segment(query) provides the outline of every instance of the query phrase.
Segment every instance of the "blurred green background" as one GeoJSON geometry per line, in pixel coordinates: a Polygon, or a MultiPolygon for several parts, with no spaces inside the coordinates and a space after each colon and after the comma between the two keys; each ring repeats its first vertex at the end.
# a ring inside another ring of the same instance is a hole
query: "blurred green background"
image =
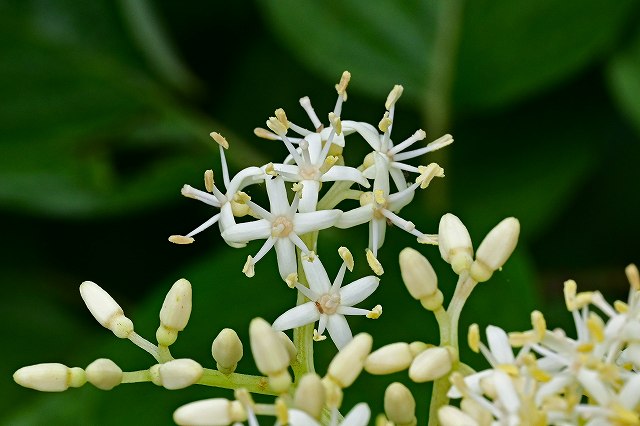
{"type": "MultiPolygon", "coordinates": [[[[397,142],[423,127],[431,141],[445,132],[454,134],[455,144],[423,161],[441,161],[447,173],[402,212],[424,232],[435,232],[440,215],[452,211],[466,223],[476,244],[503,217],[514,214],[522,223],[521,243],[501,274],[478,288],[463,315],[463,328],[471,322],[500,325],[513,330],[527,327],[530,309],[541,308],[550,326],[568,325],[561,296],[562,281],[574,277],[582,289],[601,289],[609,298],[626,298],[625,264],[640,261],[638,166],[640,155],[640,1],[573,0],[331,1],[164,2],[135,0],[78,2],[70,0],[3,0],[0,7],[0,221],[5,242],[1,261],[3,296],[0,300],[3,345],[0,378],[0,423],[10,425],[171,424],[171,412],[182,403],[212,396],[231,396],[231,392],[199,388],[169,392],[150,384],[126,385],[106,393],[89,386],[59,394],[41,394],[15,385],[10,375],[21,366],[45,361],[84,367],[98,357],[109,357],[127,370],[147,368],[153,360],[128,342],[120,341],[94,321],[79,298],[78,285],[84,280],[95,280],[117,299],[143,336],[153,338],[163,295],[174,281],[185,276],[194,286],[194,314],[172,351],[176,357],[189,356],[211,367],[210,342],[223,327],[235,327],[245,342],[249,318],[260,315],[270,321],[294,303],[295,295],[282,284],[276,272],[273,252],[258,264],[256,277],[248,281],[240,271],[247,254],[256,252],[258,243],[237,251],[226,246],[214,230],[202,234],[192,246],[172,246],[166,237],[190,231],[213,214],[207,206],[179,196],[184,182],[202,188],[202,172],[209,167],[220,173],[218,154],[207,133],[219,130],[232,144],[227,154],[233,170],[284,158],[285,147],[255,138],[251,131],[281,106],[295,123],[308,125],[297,99],[308,94],[321,118],[334,107],[334,85],[345,68],[353,74],[343,118],[377,123],[382,115],[387,92],[398,82],[406,87],[397,109],[393,135],[397,142]]],[[[417,246],[414,239],[391,228],[380,256],[386,270],[379,291],[362,305],[383,304],[385,314],[377,321],[350,319],[353,330],[373,333],[375,348],[395,340],[438,342],[433,319],[410,298],[399,278],[396,255],[405,245],[417,246]]],[[[364,262],[365,226],[348,233],[327,232],[319,247],[331,276],[337,271],[336,247],[347,242],[360,266],[352,280],[369,273],[364,262]]],[[[345,409],[365,399],[379,413],[385,385],[394,380],[410,383],[404,373],[380,378],[364,375],[345,398],[345,409]]],[[[434,247],[419,247],[439,272],[441,289],[450,295],[455,278],[434,247]]],[[[317,345],[320,374],[336,350],[329,341],[317,345]]],[[[425,416],[428,385],[413,385],[419,416],[425,416]]],[[[239,372],[255,371],[247,346],[239,372]]],[[[352,164],[366,152],[364,142],[348,157],[352,164]]],[[[483,365],[478,356],[470,356],[472,365],[483,365]]]]}

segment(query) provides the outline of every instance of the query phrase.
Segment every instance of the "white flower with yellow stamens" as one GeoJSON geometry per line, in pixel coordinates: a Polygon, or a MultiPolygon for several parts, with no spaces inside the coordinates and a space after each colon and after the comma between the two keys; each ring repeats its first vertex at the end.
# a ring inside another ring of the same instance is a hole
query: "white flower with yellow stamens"
{"type": "Polygon", "coordinates": [[[316,340],[320,340],[326,328],[339,350],[352,340],[351,330],[344,315],[365,315],[370,318],[377,318],[381,312],[381,307],[378,306],[372,310],[352,307],[365,299],[377,289],[380,280],[374,276],[368,276],[357,280],[341,288],[347,266],[346,260],[342,265],[333,283],[330,282],[325,269],[318,257],[314,255],[302,260],[302,265],[309,284],[309,288],[295,282],[295,287],[310,300],[289,310],[280,316],[274,321],[273,326],[276,330],[283,331],[319,321],[316,340]]]}
{"type": "Polygon", "coordinates": [[[255,257],[249,256],[242,271],[249,277],[254,276],[254,266],[274,245],[276,251],[279,271],[282,278],[286,280],[289,275],[297,271],[295,247],[299,248],[304,254],[311,251],[302,240],[300,236],[310,232],[328,228],[333,225],[343,212],[337,209],[303,213],[297,212],[300,195],[299,191],[295,194],[293,202],[289,204],[285,185],[281,176],[266,180],[266,185],[270,206],[270,211],[266,210],[249,200],[244,201],[260,219],[254,221],[236,224],[229,227],[222,232],[222,237],[227,241],[233,243],[245,243],[252,240],[267,239],[255,257]]]}
{"type": "MultiPolygon", "coordinates": [[[[212,206],[220,209],[220,212],[216,214],[186,235],[171,235],[168,240],[177,244],[189,244],[194,241],[193,236],[218,223],[221,232],[235,224],[234,216],[245,216],[250,210],[245,206],[244,201],[247,197],[241,191],[244,187],[264,180],[265,176],[264,171],[257,167],[247,167],[230,179],[224,151],[228,146],[227,140],[218,133],[212,132],[211,137],[218,143],[221,160],[223,182],[226,190],[224,194],[214,183],[212,170],[205,171],[205,185],[207,192],[196,189],[188,185],[184,185],[181,191],[183,196],[195,199],[212,206]]],[[[243,243],[226,242],[233,247],[244,247],[243,243]]]]}

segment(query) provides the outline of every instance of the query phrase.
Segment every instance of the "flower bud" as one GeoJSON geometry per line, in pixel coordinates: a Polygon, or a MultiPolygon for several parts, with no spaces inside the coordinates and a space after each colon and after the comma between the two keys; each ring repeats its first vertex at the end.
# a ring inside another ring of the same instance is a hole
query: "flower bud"
{"type": "Polygon", "coordinates": [[[368,373],[380,375],[393,373],[407,369],[410,365],[414,358],[413,354],[408,343],[398,342],[381,347],[369,355],[365,361],[364,368],[368,373]]]}
{"type": "Polygon", "coordinates": [[[517,244],[520,228],[519,222],[516,218],[510,217],[503,220],[490,231],[479,246],[476,255],[476,259],[473,263],[470,269],[470,275],[475,281],[480,282],[487,281],[496,270],[500,269],[511,255],[517,244]]]}
{"type": "Polygon", "coordinates": [[[457,275],[470,268],[473,258],[473,251],[472,242],[467,229],[457,216],[448,213],[442,216],[439,224],[438,243],[440,252],[442,257],[446,262],[451,264],[453,270],[457,275]]]}
{"type": "Polygon", "coordinates": [[[399,259],[402,278],[409,292],[414,299],[419,300],[432,295],[438,290],[437,277],[433,268],[426,258],[414,249],[407,247],[400,252],[399,259]]]}
{"type": "Polygon", "coordinates": [[[167,294],[163,303],[160,313],[160,320],[161,324],[156,333],[157,340],[160,345],[168,346],[174,343],[177,337],[178,332],[183,330],[186,326],[190,316],[192,305],[192,291],[191,284],[185,279],[179,279],[171,288],[167,294]]]}
{"type": "Polygon", "coordinates": [[[180,407],[174,412],[173,417],[174,422],[179,425],[202,426],[225,426],[235,422],[244,422],[247,418],[247,414],[241,403],[237,401],[232,401],[222,398],[213,398],[189,403],[180,407]]]}
{"type": "Polygon", "coordinates": [[[401,426],[416,425],[417,421],[415,415],[416,403],[414,398],[408,388],[399,382],[394,382],[387,387],[384,396],[384,409],[388,419],[396,426],[401,426]]]}
{"type": "Polygon", "coordinates": [[[413,361],[409,369],[409,377],[415,382],[420,383],[435,380],[449,373],[452,367],[452,355],[449,349],[441,347],[434,347],[426,350],[418,355],[413,361]]]}
{"type": "Polygon", "coordinates": [[[90,281],[85,281],[80,286],[81,297],[92,314],[101,325],[110,330],[119,338],[127,338],[133,331],[133,324],[131,320],[125,316],[122,309],[114,299],[109,294],[96,284],[90,281]]]}
{"type": "Polygon", "coordinates": [[[214,340],[212,344],[212,357],[216,360],[218,370],[224,374],[229,374],[235,371],[237,364],[243,356],[243,346],[237,334],[234,330],[225,327],[214,340]]]}
{"type": "Polygon", "coordinates": [[[478,426],[479,424],[471,417],[459,409],[452,406],[447,405],[442,407],[438,411],[438,420],[442,426],[478,426]]]}
{"type": "Polygon", "coordinates": [[[295,345],[286,333],[280,330],[277,334],[286,350],[289,355],[290,361],[290,365],[292,361],[296,360],[297,356],[297,349],[295,345]]]}
{"type": "Polygon", "coordinates": [[[16,371],[13,376],[14,381],[21,386],[45,392],[59,392],[67,390],[70,387],[81,387],[86,381],[86,376],[84,370],[76,367],[71,368],[59,363],[42,363],[34,365],[23,367],[16,371]]]}
{"type": "Polygon", "coordinates": [[[192,359],[177,359],[161,364],[157,364],[150,368],[150,373],[153,383],[170,390],[181,389],[195,384],[202,376],[204,371],[201,365],[192,359]]]}
{"type": "Polygon", "coordinates": [[[102,358],[94,361],[85,369],[87,381],[96,387],[102,390],[110,390],[122,382],[123,373],[119,366],[109,359],[102,358]]]}
{"type": "Polygon", "coordinates": [[[352,341],[342,348],[336,355],[331,362],[328,368],[328,374],[341,388],[345,388],[351,385],[355,380],[363,369],[365,360],[372,348],[372,337],[366,333],[360,333],[354,337],[352,341]]]}
{"type": "Polygon", "coordinates": [[[286,349],[277,333],[266,321],[261,318],[255,318],[251,321],[249,331],[252,354],[258,370],[269,377],[269,383],[275,392],[283,392],[287,390],[291,383],[291,378],[287,370],[290,360],[289,354],[286,349]]]}
{"type": "Polygon", "coordinates": [[[321,379],[316,373],[306,373],[301,379],[295,392],[294,399],[294,404],[296,408],[304,411],[315,419],[319,419],[324,406],[326,397],[325,393],[325,389],[321,379]]]}

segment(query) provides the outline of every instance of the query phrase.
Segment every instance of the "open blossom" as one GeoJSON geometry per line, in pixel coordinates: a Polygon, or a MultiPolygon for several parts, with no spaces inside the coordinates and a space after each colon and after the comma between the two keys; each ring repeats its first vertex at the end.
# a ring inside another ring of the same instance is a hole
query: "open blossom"
{"type": "Polygon", "coordinates": [[[318,257],[313,254],[301,262],[309,284],[309,288],[296,283],[295,287],[307,297],[310,301],[289,310],[277,318],[273,324],[274,329],[281,331],[298,327],[319,321],[316,339],[320,339],[326,328],[339,350],[352,340],[351,330],[344,315],[365,315],[371,318],[377,318],[382,310],[379,306],[371,310],[352,307],[365,299],[377,289],[380,280],[374,276],[368,276],[357,280],[341,288],[347,266],[344,261],[333,283],[329,279],[325,269],[318,257]]]}
{"type": "Polygon", "coordinates": [[[270,211],[266,210],[249,200],[245,201],[256,215],[261,218],[254,221],[236,224],[229,227],[222,233],[222,237],[226,240],[233,243],[245,243],[252,240],[265,239],[265,242],[255,257],[249,256],[243,271],[249,277],[254,276],[254,266],[274,245],[276,251],[279,271],[283,279],[296,272],[297,266],[295,247],[299,248],[303,253],[310,253],[309,249],[299,236],[307,233],[327,228],[333,225],[342,213],[341,211],[336,209],[302,213],[297,212],[300,197],[300,193],[296,192],[293,202],[289,204],[285,185],[281,176],[266,180],[266,186],[270,204],[270,211]]]}
{"type": "MultiPolygon", "coordinates": [[[[221,160],[223,180],[226,190],[225,194],[215,185],[212,170],[205,171],[205,185],[207,192],[196,189],[188,185],[184,185],[181,191],[183,196],[195,199],[212,206],[220,209],[219,213],[215,214],[209,219],[186,235],[172,235],[169,240],[177,244],[188,244],[193,242],[193,236],[218,223],[221,233],[230,226],[235,224],[234,215],[243,216],[250,212],[243,203],[241,190],[248,185],[264,180],[264,172],[258,167],[253,166],[244,169],[230,179],[224,151],[228,146],[226,139],[214,131],[210,136],[218,143],[221,160]],[[241,206],[245,207],[241,212],[241,206]]],[[[241,247],[245,244],[228,242],[232,247],[241,247]]]]}

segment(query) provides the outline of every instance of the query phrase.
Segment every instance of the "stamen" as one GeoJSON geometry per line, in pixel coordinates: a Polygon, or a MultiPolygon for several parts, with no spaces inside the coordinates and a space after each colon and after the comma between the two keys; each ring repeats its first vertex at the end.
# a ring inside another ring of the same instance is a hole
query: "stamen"
{"type": "Polygon", "coordinates": [[[399,85],[395,85],[391,91],[390,92],[385,103],[385,107],[389,112],[403,93],[403,86],[399,85]]]}
{"type": "Polygon", "coordinates": [[[273,237],[269,237],[258,252],[252,259],[252,263],[255,265],[259,260],[263,258],[266,253],[273,247],[277,239],[273,237]]]}
{"type": "Polygon", "coordinates": [[[388,153],[393,155],[408,147],[412,145],[416,142],[426,139],[426,132],[421,129],[417,130],[412,136],[407,139],[399,144],[393,147],[388,153]]]}
{"type": "Polygon", "coordinates": [[[278,108],[275,112],[276,117],[283,125],[287,130],[289,127],[289,123],[285,112],[282,108],[278,108]]]}
{"type": "Polygon", "coordinates": [[[294,198],[290,207],[289,212],[289,213],[292,218],[297,211],[302,194],[302,190],[303,186],[302,184],[298,184],[300,185],[298,186],[300,190],[295,192],[294,197],[294,198]]]}
{"type": "Polygon", "coordinates": [[[222,147],[227,150],[229,147],[228,141],[219,133],[215,132],[211,132],[210,135],[211,138],[222,147]]]}
{"type": "Polygon", "coordinates": [[[473,352],[478,353],[480,350],[479,346],[480,344],[480,335],[479,328],[478,324],[474,323],[469,326],[467,337],[468,345],[473,352]]]}
{"type": "Polygon", "coordinates": [[[220,216],[220,212],[212,217],[192,231],[185,236],[189,238],[201,232],[217,222],[220,216]]]}
{"type": "Polygon", "coordinates": [[[373,193],[375,202],[380,205],[384,205],[386,202],[385,196],[384,195],[384,191],[381,189],[377,189],[373,191],[373,193]]]}
{"type": "Polygon", "coordinates": [[[335,135],[335,128],[332,127],[332,128],[328,137],[325,143],[322,148],[321,152],[318,158],[320,162],[324,161],[327,157],[331,147],[333,139],[335,135]]]}
{"type": "Polygon", "coordinates": [[[350,80],[351,75],[348,71],[344,71],[342,75],[339,83],[335,86],[338,94],[338,98],[335,105],[334,109],[334,113],[339,116],[341,115],[341,111],[342,105],[347,99],[347,94],[346,89],[350,80]]]}
{"type": "Polygon", "coordinates": [[[270,129],[279,136],[282,137],[287,134],[287,127],[279,120],[275,117],[269,117],[269,118],[266,122],[268,128],[270,129]]]}
{"type": "Polygon", "coordinates": [[[354,259],[352,254],[349,250],[349,249],[343,246],[338,249],[338,253],[341,258],[346,265],[350,272],[352,272],[354,267],[354,259]]]}
{"type": "Polygon", "coordinates": [[[317,342],[322,341],[326,339],[326,336],[319,333],[318,330],[314,329],[313,334],[313,340],[317,342]]]}
{"type": "Polygon", "coordinates": [[[381,264],[377,259],[371,250],[367,249],[366,254],[367,261],[370,267],[376,275],[381,276],[384,272],[384,270],[381,264]]]}
{"type": "Polygon", "coordinates": [[[320,297],[321,296],[317,294],[308,287],[302,285],[298,283],[297,282],[294,286],[297,290],[301,292],[305,297],[311,301],[317,301],[320,297]]]}
{"type": "Polygon", "coordinates": [[[396,214],[387,209],[381,209],[381,213],[394,224],[407,232],[411,232],[415,230],[415,224],[400,217],[396,214]]]}
{"type": "Polygon", "coordinates": [[[296,273],[291,273],[286,277],[285,281],[288,287],[291,288],[295,288],[298,283],[298,274],[296,273]]]}
{"type": "Polygon", "coordinates": [[[322,123],[317,116],[312,106],[309,98],[305,96],[298,101],[307,114],[315,128],[317,132],[321,131],[323,127],[322,123]]]}
{"type": "Polygon", "coordinates": [[[367,318],[372,319],[378,319],[382,314],[382,306],[378,304],[370,311],[366,315],[367,318]]]}
{"type": "Polygon", "coordinates": [[[438,234],[421,234],[418,238],[418,242],[422,244],[438,245],[439,244],[438,239],[438,234]]]}
{"type": "Polygon", "coordinates": [[[245,264],[243,267],[242,271],[247,277],[251,278],[255,276],[254,264],[253,261],[252,256],[249,255],[245,264]]]}
{"type": "Polygon", "coordinates": [[[214,182],[214,178],[213,171],[209,169],[204,172],[204,179],[205,187],[208,192],[213,192],[214,182]]]}
{"type": "Polygon", "coordinates": [[[330,291],[332,293],[338,292],[341,286],[345,275],[346,269],[346,264],[347,263],[343,262],[332,284],[330,291]]]}
{"type": "Polygon", "coordinates": [[[274,164],[270,162],[265,167],[265,173],[272,176],[277,176],[278,174],[274,167],[274,164]]]}
{"type": "Polygon", "coordinates": [[[313,252],[310,252],[310,251],[306,245],[295,232],[290,232],[288,236],[288,237],[303,253],[308,254],[309,258],[315,258],[315,254],[312,255],[313,252]]]}
{"type": "Polygon", "coordinates": [[[246,200],[245,203],[246,204],[257,214],[261,217],[267,220],[272,221],[273,221],[274,217],[273,214],[250,200],[246,200]]]}
{"type": "Polygon", "coordinates": [[[625,273],[632,289],[636,291],[640,291],[640,274],[636,265],[634,264],[629,264],[625,269],[625,273]]]}
{"type": "MultiPolygon", "coordinates": [[[[302,151],[302,155],[304,160],[304,164],[307,165],[312,165],[309,150],[309,143],[307,140],[303,139],[300,143],[299,145],[302,151]]],[[[301,166],[300,164],[297,165],[301,166]]]]}
{"type": "Polygon", "coordinates": [[[427,188],[431,181],[435,177],[444,177],[444,169],[436,163],[432,163],[427,166],[419,166],[418,169],[421,175],[417,177],[416,182],[420,184],[420,188],[423,189],[427,188]]]}
{"type": "Polygon", "coordinates": [[[342,133],[342,126],[341,121],[339,116],[332,112],[328,113],[329,121],[334,129],[335,129],[336,134],[339,135],[342,133]]]}
{"type": "Polygon", "coordinates": [[[380,121],[378,125],[378,127],[385,135],[392,123],[391,119],[389,117],[389,112],[385,112],[383,117],[380,121]]]}
{"type": "Polygon", "coordinates": [[[195,199],[209,205],[216,207],[220,207],[221,201],[219,200],[211,194],[205,192],[194,188],[189,185],[184,185],[181,190],[181,194],[185,197],[195,199]]]}
{"type": "Polygon", "coordinates": [[[223,177],[223,181],[225,186],[225,188],[229,188],[230,184],[229,172],[225,154],[223,149],[221,145],[219,149],[219,150],[221,161],[221,165],[223,177]]]}
{"type": "Polygon", "coordinates": [[[324,174],[328,172],[336,163],[338,161],[338,157],[334,156],[328,156],[320,167],[319,169],[320,173],[324,174]]]}
{"type": "Polygon", "coordinates": [[[183,245],[190,244],[194,242],[194,239],[190,237],[179,235],[172,235],[167,239],[171,242],[175,244],[183,245]]]}
{"type": "Polygon", "coordinates": [[[281,138],[277,135],[276,134],[271,132],[266,129],[257,127],[258,128],[254,128],[254,134],[258,137],[263,139],[272,140],[281,140],[281,138]]]}
{"type": "Polygon", "coordinates": [[[454,140],[451,135],[447,134],[430,143],[425,147],[417,149],[412,151],[399,153],[394,156],[394,160],[398,161],[402,161],[420,156],[429,152],[435,151],[451,144],[454,140]]]}

